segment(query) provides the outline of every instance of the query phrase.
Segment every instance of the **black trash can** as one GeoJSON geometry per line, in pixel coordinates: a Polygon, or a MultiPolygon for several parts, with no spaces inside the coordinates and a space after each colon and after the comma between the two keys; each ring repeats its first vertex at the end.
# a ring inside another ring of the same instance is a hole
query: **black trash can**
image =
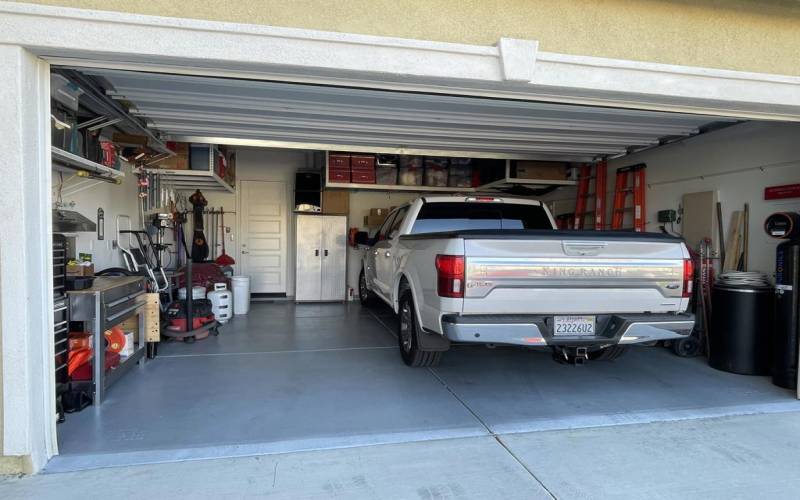
{"type": "Polygon", "coordinates": [[[709,365],[716,369],[733,373],[748,375],[769,375],[771,371],[772,341],[774,310],[774,288],[770,286],[758,286],[718,283],[712,289],[712,315],[709,339],[709,365]]]}

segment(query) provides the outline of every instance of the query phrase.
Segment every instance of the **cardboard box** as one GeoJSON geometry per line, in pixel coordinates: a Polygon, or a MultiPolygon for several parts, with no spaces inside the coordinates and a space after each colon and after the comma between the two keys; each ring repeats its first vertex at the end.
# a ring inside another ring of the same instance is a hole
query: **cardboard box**
{"type": "Polygon", "coordinates": [[[69,276],[94,276],[94,265],[90,263],[85,265],[79,264],[72,264],[68,263],[67,265],[66,274],[69,276]]]}
{"type": "Polygon", "coordinates": [[[112,137],[113,142],[118,144],[127,145],[134,145],[143,147],[148,145],[148,138],[147,136],[131,134],[115,132],[112,137]]]}
{"type": "Polygon", "coordinates": [[[168,148],[174,151],[176,155],[163,160],[154,165],[155,167],[159,168],[177,170],[189,170],[189,144],[181,142],[168,142],[167,144],[168,148]]]}
{"type": "Polygon", "coordinates": [[[560,162],[528,161],[517,161],[516,166],[516,178],[529,179],[554,180],[565,180],[567,177],[567,164],[560,162]]]}
{"type": "Polygon", "coordinates": [[[370,228],[376,228],[381,225],[385,221],[387,217],[394,207],[389,208],[371,208],[368,215],[364,217],[364,225],[370,228]]]}
{"type": "Polygon", "coordinates": [[[322,193],[322,213],[328,215],[347,215],[349,212],[349,192],[342,190],[324,190],[322,193]]]}

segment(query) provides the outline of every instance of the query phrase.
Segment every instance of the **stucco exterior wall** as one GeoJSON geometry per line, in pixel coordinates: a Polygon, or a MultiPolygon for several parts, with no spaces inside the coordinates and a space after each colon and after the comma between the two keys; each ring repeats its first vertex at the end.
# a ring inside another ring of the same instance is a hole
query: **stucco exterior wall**
{"type": "Polygon", "coordinates": [[[486,45],[494,44],[501,36],[540,40],[540,50],[561,53],[800,76],[800,2],[792,0],[613,0],[314,0],[201,0],[185,1],[163,0],[33,0],[26,3],[43,4],[154,15],[236,22],[486,45]]]}

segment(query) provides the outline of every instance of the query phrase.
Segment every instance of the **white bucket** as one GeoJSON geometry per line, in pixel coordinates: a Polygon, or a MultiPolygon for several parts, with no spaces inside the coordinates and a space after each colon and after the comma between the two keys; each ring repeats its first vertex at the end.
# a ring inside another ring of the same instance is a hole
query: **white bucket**
{"type": "Polygon", "coordinates": [[[216,320],[223,324],[227,322],[233,315],[233,293],[227,289],[226,283],[215,283],[213,291],[207,293],[207,297],[210,301],[212,306],[212,312],[214,315],[216,320]]]}
{"type": "Polygon", "coordinates": [[[246,314],[249,312],[250,304],[250,278],[247,276],[233,276],[231,278],[234,300],[234,314],[239,315],[246,314]]]}
{"type": "MultiPolygon", "coordinates": [[[[193,286],[192,289],[192,296],[193,300],[202,299],[206,298],[206,291],[205,287],[199,286],[193,286]]],[[[183,287],[178,290],[178,296],[180,300],[185,300],[187,297],[187,292],[185,287],[183,287]]]]}

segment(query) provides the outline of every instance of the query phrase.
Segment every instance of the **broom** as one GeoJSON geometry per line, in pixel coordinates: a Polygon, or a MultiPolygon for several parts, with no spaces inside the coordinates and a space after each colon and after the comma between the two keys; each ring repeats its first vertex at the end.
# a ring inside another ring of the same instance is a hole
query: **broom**
{"type": "Polygon", "coordinates": [[[215,261],[218,265],[223,266],[231,266],[235,264],[235,260],[233,258],[226,254],[225,243],[225,237],[224,214],[224,209],[220,208],[220,224],[222,231],[222,253],[215,261]]]}

